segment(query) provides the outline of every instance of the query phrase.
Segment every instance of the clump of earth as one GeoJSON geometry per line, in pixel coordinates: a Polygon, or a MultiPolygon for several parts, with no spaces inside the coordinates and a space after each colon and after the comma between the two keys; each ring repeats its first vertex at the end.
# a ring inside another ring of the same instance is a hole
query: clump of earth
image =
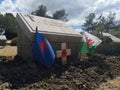
{"type": "Polygon", "coordinates": [[[50,68],[46,68],[38,64],[29,63],[22,59],[17,57],[13,60],[3,61],[2,59],[0,62],[0,89],[11,89],[28,90],[32,89],[47,90],[94,90],[100,86],[102,82],[107,82],[107,80],[113,79],[119,76],[120,76],[120,56],[111,56],[97,55],[98,54],[91,56],[87,61],[83,61],[78,63],[71,63],[66,65],[54,64],[54,66],[50,68]]]}

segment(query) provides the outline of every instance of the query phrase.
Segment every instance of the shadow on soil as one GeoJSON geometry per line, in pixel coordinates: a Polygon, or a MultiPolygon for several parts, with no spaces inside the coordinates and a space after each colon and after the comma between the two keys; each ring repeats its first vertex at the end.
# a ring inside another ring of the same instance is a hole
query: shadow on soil
{"type": "Polygon", "coordinates": [[[42,80],[46,78],[49,78],[52,74],[56,74],[56,77],[60,77],[62,73],[63,72],[67,70],[67,67],[65,66],[55,64],[52,68],[45,68],[44,66],[40,65],[38,65],[35,61],[32,65],[32,63],[25,62],[27,61],[20,59],[22,58],[16,57],[15,60],[5,61],[1,61],[0,64],[0,83],[8,82],[12,84],[11,90],[12,89],[16,89],[27,86],[28,85],[42,80]]]}
{"type": "MultiPolygon", "coordinates": [[[[73,66],[78,69],[83,70],[83,73],[80,74],[82,74],[87,73],[89,78],[89,74],[92,74],[92,72],[90,73],[88,73],[90,69],[89,68],[95,67],[98,69],[95,69],[96,71],[99,75],[103,75],[105,71],[109,70],[109,66],[104,62],[103,58],[96,56],[98,57],[94,56],[93,57],[89,59],[90,60],[84,62],[80,62],[76,64],[71,64],[63,66],[64,65],[57,64],[53,64],[55,65],[51,68],[49,68],[49,69],[39,65],[31,64],[31,63],[29,64],[25,61],[20,58],[16,57],[15,60],[7,61],[6,62],[2,61],[0,63],[0,81],[1,83],[8,82],[13,85],[9,88],[12,89],[18,89],[22,87],[24,87],[31,84],[42,80],[46,78],[51,78],[49,77],[53,74],[55,74],[57,79],[58,78],[62,75],[62,73],[66,71],[71,72],[69,71],[73,72],[70,67],[73,66]]],[[[113,77],[112,75],[110,76],[109,74],[109,77],[113,77]]],[[[81,72],[76,72],[79,73],[81,72]]],[[[98,78],[97,76],[96,78],[98,78]]]]}

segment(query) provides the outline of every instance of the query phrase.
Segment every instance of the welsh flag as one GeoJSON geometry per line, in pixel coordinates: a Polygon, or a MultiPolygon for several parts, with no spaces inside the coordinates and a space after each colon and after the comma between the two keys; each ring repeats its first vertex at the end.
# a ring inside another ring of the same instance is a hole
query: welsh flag
{"type": "Polygon", "coordinates": [[[99,38],[87,32],[83,32],[83,36],[82,40],[83,42],[81,50],[81,53],[93,53],[98,45],[102,42],[99,38]]]}

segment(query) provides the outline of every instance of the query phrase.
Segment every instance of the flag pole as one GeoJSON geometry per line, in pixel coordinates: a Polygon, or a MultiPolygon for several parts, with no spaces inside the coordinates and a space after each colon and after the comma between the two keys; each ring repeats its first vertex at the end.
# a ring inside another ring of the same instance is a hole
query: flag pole
{"type": "Polygon", "coordinates": [[[36,32],[38,32],[38,27],[36,25],[36,32]]]}

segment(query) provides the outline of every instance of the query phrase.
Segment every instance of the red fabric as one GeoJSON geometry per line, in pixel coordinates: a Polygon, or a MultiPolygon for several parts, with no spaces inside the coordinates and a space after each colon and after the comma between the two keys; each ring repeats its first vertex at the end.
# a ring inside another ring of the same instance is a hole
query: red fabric
{"type": "Polygon", "coordinates": [[[66,49],[63,49],[62,52],[62,57],[66,57],[67,56],[67,52],[66,49]]]}

